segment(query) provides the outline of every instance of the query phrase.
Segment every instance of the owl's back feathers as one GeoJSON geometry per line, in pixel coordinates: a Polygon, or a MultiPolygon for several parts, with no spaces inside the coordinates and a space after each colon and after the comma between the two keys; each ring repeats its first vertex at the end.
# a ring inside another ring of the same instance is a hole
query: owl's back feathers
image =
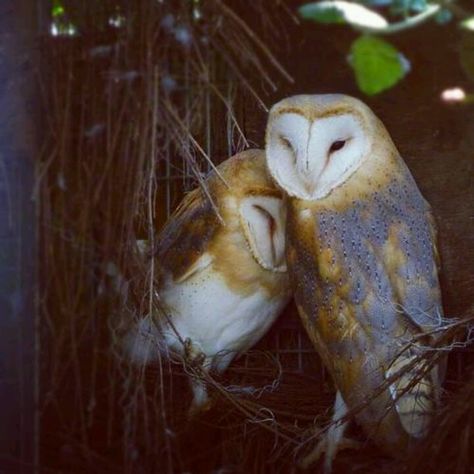
{"type": "MultiPolygon", "coordinates": [[[[394,373],[393,362],[415,335],[441,325],[442,314],[441,299],[439,288],[434,222],[429,207],[409,174],[402,172],[385,187],[368,193],[360,200],[354,200],[349,208],[336,210],[321,203],[304,203],[305,211],[296,202],[289,210],[287,260],[294,284],[295,296],[308,331],[349,406],[355,407],[363,404],[368,392],[376,393],[389,375],[394,373]]],[[[397,419],[392,411],[380,421],[380,415],[390,401],[389,393],[384,393],[357,417],[367,430],[385,430],[385,445],[392,443],[395,452],[404,432],[413,435],[425,429],[429,417],[426,411],[416,419],[416,400],[408,394],[403,399],[404,404],[397,419]],[[411,426],[407,419],[416,421],[417,426],[411,426]]],[[[429,396],[433,398],[433,384],[422,382],[416,386],[421,398],[421,388],[429,385],[429,396]]],[[[421,352],[415,350],[405,354],[410,360],[421,352]]],[[[432,400],[425,403],[424,408],[434,406],[432,400]]],[[[406,363],[398,363],[399,368],[406,363]]]]}

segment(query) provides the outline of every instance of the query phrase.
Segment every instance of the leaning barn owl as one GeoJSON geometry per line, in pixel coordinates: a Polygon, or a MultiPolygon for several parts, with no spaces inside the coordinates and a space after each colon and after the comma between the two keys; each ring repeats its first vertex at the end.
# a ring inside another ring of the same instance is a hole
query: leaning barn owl
{"type": "MultiPolygon", "coordinates": [[[[384,126],[366,105],[353,98],[341,95],[301,95],[282,100],[271,109],[266,134],[267,165],[272,176],[288,196],[286,257],[298,310],[305,328],[338,388],[333,419],[339,419],[351,409],[367,435],[388,452],[397,456],[425,433],[438,399],[442,377],[441,362],[423,373],[424,364],[418,359],[434,342],[427,333],[442,324],[442,310],[438,274],[434,223],[429,206],[422,196],[384,126]]],[[[345,422],[332,425],[313,454],[315,459],[325,450],[325,468],[329,471],[338,446],[342,446],[345,422]]]]}
{"type": "MultiPolygon", "coordinates": [[[[157,358],[159,351],[165,352],[169,349],[190,361],[198,362],[204,370],[224,371],[235,357],[252,347],[267,331],[290,299],[290,292],[285,260],[285,208],[282,204],[281,191],[277,190],[267,172],[264,151],[250,150],[235,155],[219,165],[205,182],[212,203],[200,188],[190,192],[165,225],[157,239],[155,257],[158,275],[156,292],[166,314],[157,314],[140,320],[126,338],[126,348],[133,361],[140,363],[147,363],[157,358]]],[[[192,411],[202,408],[208,400],[205,384],[201,380],[191,379],[194,396],[192,411]]]]}

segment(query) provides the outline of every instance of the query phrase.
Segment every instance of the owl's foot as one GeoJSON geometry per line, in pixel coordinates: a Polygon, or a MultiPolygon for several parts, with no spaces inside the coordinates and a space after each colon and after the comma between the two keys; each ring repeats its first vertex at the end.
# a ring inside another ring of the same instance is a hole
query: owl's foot
{"type": "Polygon", "coordinates": [[[341,394],[337,391],[333,412],[332,423],[328,430],[322,436],[313,451],[309,454],[300,462],[300,466],[305,469],[320,459],[324,453],[324,473],[329,474],[332,470],[332,465],[338,451],[345,449],[356,449],[360,448],[360,443],[355,440],[344,438],[344,432],[348,425],[348,421],[339,421],[346,415],[348,411],[341,394]]]}
{"type": "Polygon", "coordinates": [[[186,338],[184,342],[184,362],[190,369],[190,381],[193,394],[193,400],[190,408],[188,412],[188,417],[192,418],[201,413],[208,410],[212,405],[208,396],[205,378],[210,366],[210,360],[197,346],[193,344],[191,338],[186,338]]]}
{"type": "Polygon", "coordinates": [[[319,441],[314,449],[300,462],[300,467],[305,470],[318,461],[324,456],[324,474],[330,474],[332,470],[332,464],[338,452],[347,449],[352,449],[356,450],[361,448],[361,444],[359,441],[343,437],[336,444],[330,436],[323,435],[323,438],[319,441]]]}
{"type": "Polygon", "coordinates": [[[206,355],[201,351],[194,346],[190,338],[186,338],[184,342],[184,357],[186,362],[193,367],[203,367],[206,360],[206,355]]]}

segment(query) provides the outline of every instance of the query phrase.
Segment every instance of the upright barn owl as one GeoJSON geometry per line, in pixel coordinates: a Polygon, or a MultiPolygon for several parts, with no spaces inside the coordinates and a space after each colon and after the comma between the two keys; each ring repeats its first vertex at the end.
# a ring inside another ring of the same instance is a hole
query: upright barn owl
{"type": "MultiPolygon", "coordinates": [[[[391,454],[398,455],[426,432],[439,395],[442,372],[440,363],[423,374],[423,363],[418,359],[433,342],[429,335],[422,336],[442,323],[442,310],[438,274],[434,223],[429,206],[422,196],[384,126],[365,104],[356,99],[341,95],[301,95],[282,100],[271,109],[266,134],[266,153],[269,172],[288,196],[286,257],[299,314],[310,337],[337,386],[334,419],[363,405],[373,396],[366,408],[356,413],[356,419],[370,437],[391,454]]],[[[331,428],[315,452],[315,457],[325,450],[327,471],[342,439],[344,423],[331,428]]]]}
{"type": "MultiPolygon", "coordinates": [[[[285,261],[285,208],[282,204],[281,191],[277,190],[267,172],[264,151],[250,150],[235,155],[219,165],[206,180],[206,188],[220,216],[215,213],[212,203],[200,188],[190,192],[165,225],[157,239],[155,256],[158,275],[156,291],[166,313],[143,318],[126,337],[126,348],[133,361],[147,363],[157,358],[159,350],[170,349],[189,360],[198,361],[204,370],[224,371],[234,358],[254,345],[268,330],[290,298],[290,290],[285,261]]],[[[207,401],[205,384],[194,378],[191,382],[194,394],[192,409],[200,409],[207,401]]]]}

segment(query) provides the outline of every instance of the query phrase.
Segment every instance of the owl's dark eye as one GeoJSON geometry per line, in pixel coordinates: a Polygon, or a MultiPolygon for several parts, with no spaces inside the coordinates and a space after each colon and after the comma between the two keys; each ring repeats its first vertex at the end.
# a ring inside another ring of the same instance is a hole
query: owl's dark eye
{"type": "Polygon", "coordinates": [[[347,141],[348,140],[337,140],[332,143],[329,150],[329,154],[333,154],[332,153],[341,149],[344,147],[347,141]]]}
{"type": "Polygon", "coordinates": [[[283,145],[291,150],[293,149],[293,148],[289,140],[286,138],[282,136],[281,135],[280,139],[283,145]]]}

